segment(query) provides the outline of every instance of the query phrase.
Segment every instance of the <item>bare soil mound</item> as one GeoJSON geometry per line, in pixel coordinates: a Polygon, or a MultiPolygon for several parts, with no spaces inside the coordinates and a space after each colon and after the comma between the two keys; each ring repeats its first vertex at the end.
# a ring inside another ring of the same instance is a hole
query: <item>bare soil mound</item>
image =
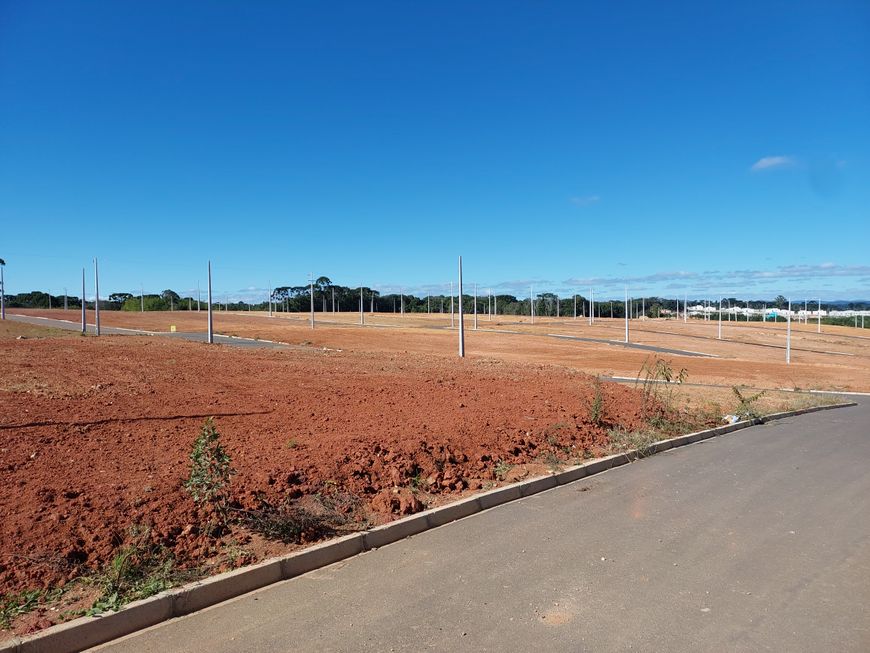
{"type": "MultiPolygon", "coordinates": [[[[199,510],[182,484],[188,473],[190,448],[205,419],[212,415],[235,470],[231,486],[232,510],[256,519],[265,505],[299,511],[315,497],[317,506],[373,523],[418,510],[465,491],[479,489],[510,476],[512,466],[541,466],[597,454],[608,444],[608,427],[631,431],[645,427],[640,394],[630,387],[596,383],[590,376],[557,368],[417,355],[373,354],[301,348],[283,351],[245,350],[143,337],[85,337],[0,339],[0,483],[8,490],[0,496],[0,592],[63,585],[78,576],[104,569],[128,536],[130,527],[146,528],[153,543],[171,551],[179,567],[194,567],[215,556],[215,540],[203,527],[212,517],[199,510]],[[600,393],[601,414],[594,422],[589,413],[596,393],[600,393]]],[[[250,543],[244,527],[230,525],[229,535],[250,543]]],[[[323,534],[302,528],[296,540],[303,542],[323,534]]]]}

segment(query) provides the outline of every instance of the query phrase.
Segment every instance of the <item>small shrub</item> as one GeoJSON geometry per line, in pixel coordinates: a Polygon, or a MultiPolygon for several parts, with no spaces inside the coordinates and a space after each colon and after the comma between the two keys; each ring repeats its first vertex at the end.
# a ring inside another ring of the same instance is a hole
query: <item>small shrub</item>
{"type": "Polygon", "coordinates": [[[594,381],[594,392],[589,412],[590,416],[590,421],[597,426],[602,426],[603,422],[603,417],[604,401],[601,380],[597,378],[594,381]]]}
{"type": "Polygon", "coordinates": [[[220,436],[214,425],[213,419],[209,418],[203,426],[199,435],[195,441],[190,456],[191,466],[189,478],[184,482],[184,486],[198,504],[212,504],[225,521],[228,501],[228,490],[231,477],[235,472],[232,468],[230,456],[225,452],[220,442],[220,436]]]}
{"type": "Polygon", "coordinates": [[[744,395],[737,386],[732,386],[732,390],[738,401],[738,406],[734,413],[741,419],[757,419],[761,416],[753,406],[756,401],[766,394],[764,390],[753,395],[744,395]]]}
{"type": "Polygon", "coordinates": [[[644,362],[637,376],[636,383],[642,383],[643,409],[647,419],[656,428],[666,431],[672,430],[668,415],[673,414],[674,392],[674,386],[684,383],[688,376],[688,372],[684,367],[676,373],[669,361],[656,357],[652,363],[648,357],[644,362]]]}

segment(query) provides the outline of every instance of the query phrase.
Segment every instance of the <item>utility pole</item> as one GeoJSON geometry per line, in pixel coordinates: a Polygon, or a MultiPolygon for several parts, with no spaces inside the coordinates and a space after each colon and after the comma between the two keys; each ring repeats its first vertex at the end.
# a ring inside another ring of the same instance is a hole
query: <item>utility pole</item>
{"type": "Polygon", "coordinates": [[[212,345],[214,341],[213,322],[213,309],[212,286],[211,265],[209,259],[207,274],[208,274],[207,287],[207,342],[212,345]]]}
{"type": "Polygon", "coordinates": [[[81,307],[81,331],[82,335],[86,335],[86,313],[85,290],[85,269],[83,266],[82,271],[82,284],[81,307]]]}
{"type": "Polygon", "coordinates": [[[788,304],[787,327],[787,338],[786,359],[786,363],[790,365],[791,341],[791,301],[790,298],[788,304]]]}
{"type": "Polygon", "coordinates": [[[594,322],[594,289],[590,287],[590,304],[589,325],[591,326],[594,322]]]}
{"type": "Polygon", "coordinates": [[[531,324],[534,324],[535,311],[534,310],[534,297],[533,286],[530,286],[530,308],[531,324]]]}
{"type": "Polygon", "coordinates": [[[95,332],[98,337],[100,334],[100,325],[99,302],[99,291],[98,268],[98,261],[96,257],[94,259],[95,289],[95,332]]]}
{"type": "Polygon", "coordinates": [[[144,285],[140,285],[140,312],[144,312],[144,285]]]}
{"type": "Polygon", "coordinates": [[[818,304],[817,326],[817,333],[821,333],[821,301],[819,297],[818,304]]]}
{"type": "Polygon", "coordinates": [[[64,311],[68,311],[68,296],[67,289],[68,288],[64,287],[64,311]]]}
{"type": "Polygon", "coordinates": [[[462,299],[463,290],[462,267],[462,258],[460,254],[459,259],[459,357],[465,357],[464,329],[464,321],[462,299]]]}
{"type": "Polygon", "coordinates": [[[573,319],[576,320],[577,318],[577,295],[575,292],[573,300],[573,319]]]}
{"type": "Polygon", "coordinates": [[[313,273],[310,273],[309,277],[310,285],[310,324],[312,329],[316,328],[315,327],[314,308],[314,298],[313,277],[313,273]]]}
{"type": "Polygon", "coordinates": [[[629,301],[628,297],[627,286],[625,288],[625,306],[626,310],[625,315],[625,343],[628,344],[629,342],[629,301]]]}
{"type": "MultiPolygon", "coordinates": [[[[0,320],[5,320],[5,280],[3,275],[3,271],[5,267],[5,260],[0,259],[0,320]]],[[[83,299],[84,302],[84,296],[83,299]]]]}
{"type": "Polygon", "coordinates": [[[364,302],[363,289],[361,285],[360,290],[360,325],[364,325],[364,302]]]}
{"type": "Polygon", "coordinates": [[[331,290],[332,298],[332,313],[335,313],[335,293],[334,286],[331,290]]]}
{"type": "Polygon", "coordinates": [[[722,309],[722,299],[720,295],[719,305],[718,318],[718,339],[721,340],[722,338],[722,321],[721,317],[722,309]]]}

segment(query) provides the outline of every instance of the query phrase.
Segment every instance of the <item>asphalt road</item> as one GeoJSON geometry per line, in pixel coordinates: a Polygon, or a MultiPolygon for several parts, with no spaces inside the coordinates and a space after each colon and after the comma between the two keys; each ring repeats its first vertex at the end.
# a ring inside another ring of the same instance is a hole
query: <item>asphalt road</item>
{"type": "MultiPolygon", "coordinates": [[[[161,332],[105,326],[101,326],[101,333],[109,335],[125,335],[158,336],[180,339],[196,342],[207,342],[207,333],[195,332],[161,332]]],[[[22,315],[18,314],[7,314],[7,319],[45,327],[56,328],[80,332],[82,323],[56,319],[22,315]]],[[[227,344],[240,347],[253,348],[286,348],[290,345],[262,340],[214,334],[214,341],[219,344],[227,344]]],[[[91,334],[95,333],[95,325],[87,323],[87,332],[91,334]]]]}
{"type": "Polygon", "coordinates": [[[869,651],[870,643],[870,401],[859,406],[786,419],[678,449],[488,511],[150,629],[96,649],[103,652],[226,651],[626,651],[869,651]]]}

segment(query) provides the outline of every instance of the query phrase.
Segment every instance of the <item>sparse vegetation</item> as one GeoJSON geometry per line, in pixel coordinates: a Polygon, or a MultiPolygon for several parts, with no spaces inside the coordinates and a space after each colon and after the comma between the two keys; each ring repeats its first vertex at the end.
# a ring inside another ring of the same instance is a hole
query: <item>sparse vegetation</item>
{"type": "Polygon", "coordinates": [[[612,454],[626,452],[636,450],[638,458],[644,458],[652,454],[651,445],[659,439],[656,433],[649,431],[625,431],[621,429],[612,429],[608,431],[608,436],[610,440],[609,451],[612,454]]]}
{"type": "Polygon", "coordinates": [[[223,521],[226,520],[229,497],[228,492],[231,477],[235,472],[231,466],[231,460],[221,444],[220,436],[211,417],[203,426],[190,454],[191,467],[188,479],[184,482],[184,486],[199,505],[207,504],[214,507],[223,521]]]}
{"type": "Polygon", "coordinates": [[[603,424],[604,401],[601,380],[596,377],[593,383],[593,398],[590,407],[590,421],[597,426],[602,426],[603,424]]]}
{"type": "Polygon", "coordinates": [[[493,473],[496,479],[500,481],[504,480],[511,469],[515,466],[502,460],[498,460],[493,469],[493,473]]]}
{"type": "Polygon", "coordinates": [[[101,596],[85,614],[95,615],[120,609],[124,604],[156,594],[169,588],[186,577],[174,568],[174,560],[167,550],[150,542],[150,532],[148,528],[133,525],[129,530],[127,543],[120,548],[103,573],[95,579],[102,589],[101,596]]]}
{"type": "Polygon", "coordinates": [[[765,395],[765,390],[752,395],[745,395],[740,391],[739,387],[735,385],[731,388],[738,401],[738,406],[735,412],[736,416],[741,419],[749,419],[754,420],[760,418],[760,415],[753,405],[757,401],[765,395]]]}
{"type": "Polygon", "coordinates": [[[252,510],[237,510],[236,514],[244,525],[267,538],[294,544],[312,541],[335,534],[340,531],[353,531],[368,527],[368,521],[359,517],[359,503],[357,499],[347,494],[334,492],[330,495],[317,494],[306,497],[304,501],[288,501],[275,505],[261,497],[259,508],[252,510]]]}
{"type": "Polygon", "coordinates": [[[49,590],[32,589],[19,592],[0,595],[0,630],[6,630],[10,629],[13,621],[18,617],[28,613],[36,608],[42,603],[48,603],[57,599],[63,593],[62,589],[49,590]]]}

